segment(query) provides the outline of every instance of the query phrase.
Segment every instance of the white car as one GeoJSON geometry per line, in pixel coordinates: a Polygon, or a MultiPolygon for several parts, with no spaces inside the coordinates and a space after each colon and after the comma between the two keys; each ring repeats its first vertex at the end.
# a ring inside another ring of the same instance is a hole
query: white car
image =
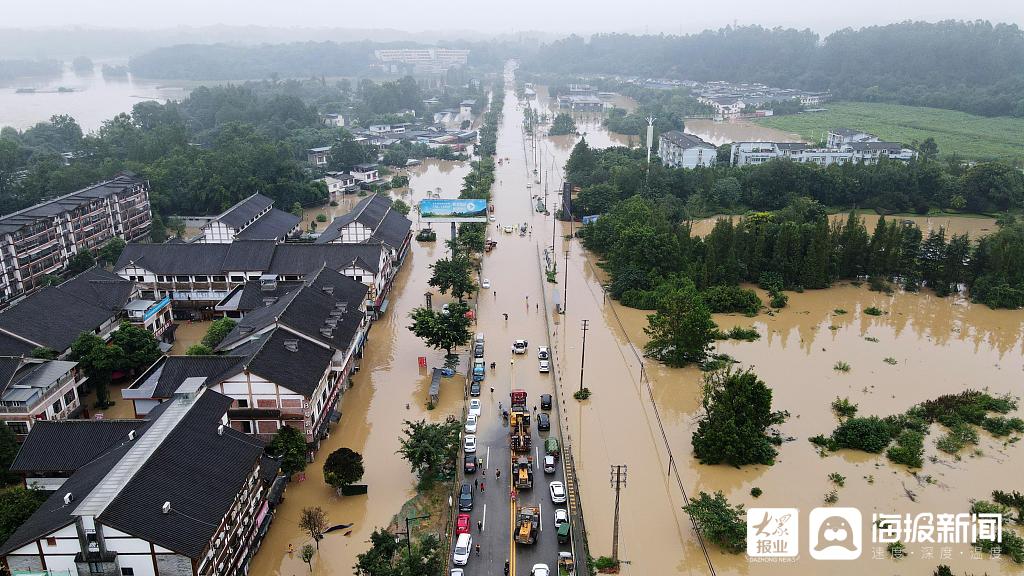
{"type": "Polygon", "coordinates": [[[477,433],[478,419],[477,415],[473,414],[468,414],[465,424],[465,432],[468,434],[473,434],[477,433]]]}
{"type": "Polygon", "coordinates": [[[463,569],[459,568],[452,568],[450,572],[450,576],[464,576],[464,572],[463,569]]]}
{"type": "Polygon", "coordinates": [[[563,508],[556,508],[554,514],[554,525],[556,529],[563,523],[567,523],[569,519],[567,510],[563,508]]]}
{"type": "Polygon", "coordinates": [[[552,474],[556,471],[556,461],[554,456],[550,455],[546,455],[544,458],[544,464],[543,469],[545,473],[552,474]]]}
{"type": "Polygon", "coordinates": [[[481,282],[481,288],[485,289],[489,289],[491,288],[491,284],[489,280],[489,279],[484,278],[481,282]]]}
{"type": "MultiPolygon", "coordinates": [[[[464,437],[464,452],[467,454],[475,454],[477,447],[477,440],[475,435],[470,434],[464,437]]],[[[554,498],[554,489],[552,486],[552,498],[554,498]]],[[[564,502],[564,491],[563,494],[563,498],[562,502],[564,502]]]]}
{"type": "Polygon", "coordinates": [[[537,356],[539,360],[548,360],[550,357],[550,352],[548,346],[538,346],[538,354],[537,356]]]}
{"type": "Polygon", "coordinates": [[[453,563],[458,566],[465,566],[468,562],[468,561],[472,547],[472,538],[470,533],[463,533],[458,536],[453,554],[453,563]]]}
{"type": "Polygon", "coordinates": [[[442,314],[449,314],[449,305],[448,303],[444,303],[441,309],[442,314]]]}
{"type": "MultiPolygon", "coordinates": [[[[549,486],[551,501],[556,504],[565,503],[567,498],[564,484],[560,481],[552,481],[549,486]]],[[[474,445],[475,443],[475,437],[474,439],[474,445]]]]}
{"type": "Polygon", "coordinates": [[[489,221],[491,222],[495,222],[496,219],[494,215],[490,215],[489,217],[489,221]]]}
{"type": "Polygon", "coordinates": [[[478,343],[483,344],[485,341],[485,337],[484,333],[480,332],[479,332],[475,334],[474,339],[474,343],[478,343]]]}
{"type": "Polygon", "coordinates": [[[518,339],[520,340],[515,340],[512,346],[512,352],[515,354],[527,354],[528,344],[526,340],[518,339]]]}
{"type": "Polygon", "coordinates": [[[550,362],[547,360],[539,360],[539,372],[546,373],[550,372],[550,362]]]}
{"type": "Polygon", "coordinates": [[[482,414],[482,402],[478,399],[472,399],[469,401],[468,414],[474,415],[478,417],[482,414]]]}
{"type": "Polygon", "coordinates": [[[514,227],[510,225],[506,225],[502,229],[504,233],[513,233],[514,231],[514,227]]]}
{"type": "Polygon", "coordinates": [[[542,563],[538,563],[533,566],[530,573],[531,576],[550,576],[550,571],[547,565],[542,563]]]}

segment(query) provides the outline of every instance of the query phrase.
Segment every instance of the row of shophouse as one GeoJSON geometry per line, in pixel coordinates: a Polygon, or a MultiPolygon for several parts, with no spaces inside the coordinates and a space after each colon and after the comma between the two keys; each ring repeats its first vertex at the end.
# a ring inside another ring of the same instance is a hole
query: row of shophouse
{"type": "MultiPolygon", "coordinates": [[[[339,402],[367,342],[374,319],[387,309],[390,289],[408,249],[412,222],[391,209],[389,198],[369,195],[349,214],[332,222],[316,243],[285,242],[283,238],[245,238],[244,231],[274,213],[272,205],[256,195],[211,220],[198,241],[157,244],[129,243],[110,273],[96,269],[90,272],[131,294],[124,315],[145,307],[133,301],[152,302],[167,316],[232,317],[237,323],[209,356],[163,356],[121,391],[123,401],[132,403],[136,418],[128,420],[35,419],[13,466],[29,486],[52,491],[48,501],[0,547],[4,565],[17,573],[144,575],[170,574],[227,575],[247,574],[250,561],[268,527],[287,481],[278,474],[278,462],[265,454],[264,446],[283,425],[302,431],[312,456],[332,424],[340,419],[339,402]]],[[[66,368],[75,373],[74,363],[59,359],[50,372],[66,368]]],[[[0,314],[0,331],[4,328],[3,318],[21,303],[0,314]]]]}

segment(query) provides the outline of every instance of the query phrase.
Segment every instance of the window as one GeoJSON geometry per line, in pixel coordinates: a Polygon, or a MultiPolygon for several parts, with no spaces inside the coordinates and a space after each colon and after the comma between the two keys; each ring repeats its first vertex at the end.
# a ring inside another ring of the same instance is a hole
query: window
{"type": "Polygon", "coordinates": [[[238,408],[247,408],[249,407],[249,403],[248,399],[237,399],[236,402],[238,408]]]}
{"type": "Polygon", "coordinates": [[[186,275],[179,275],[174,277],[176,282],[184,282],[186,283],[190,281],[190,277],[186,275]]]}
{"type": "Polygon", "coordinates": [[[121,567],[121,576],[134,576],[134,569],[131,567],[121,567]]]}
{"type": "Polygon", "coordinates": [[[252,423],[249,421],[241,421],[236,423],[238,424],[237,429],[242,432],[248,434],[252,434],[252,423]]]}
{"type": "Polygon", "coordinates": [[[47,536],[46,541],[47,546],[56,546],[57,544],[57,539],[54,537],[48,537],[47,536]]]}
{"type": "Polygon", "coordinates": [[[216,275],[212,277],[212,278],[214,282],[224,282],[226,281],[226,277],[222,275],[216,275]]]}
{"type": "Polygon", "coordinates": [[[63,405],[60,399],[57,399],[52,405],[52,410],[54,414],[58,414],[62,409],[63,405]]]}
{"type": "Polygon", "coordinates": [[[236,275],[231,275],[230,278],[231,282],[245,282],[245,278],[244,276],[236,275]]]}
{"type": "Polygon", "coordinates": [[[162,275],[158,275],[156,279],[160,282],[164,282],[168,281],[168,280],[167,276],[162,275]]]}
{"type": "Polygon", "coordinates": [[[105,574],[104,565],[102,562],[93,562],[88,562],[90,574],[101,574],[99,575],[105,574]]]}
{"type": "Polygon", "coordinates": [[[19,421],[11,421],[5,423],[13,433],[17,435],[25,435],[29,433],[29,428],[27,422],[19,421]]]}
{"type": "Polygon", "coordinates": [[[70,405],[74,402],[76,397],[74,389],[67,391],[63,398],[65,405],[70,405]]]}
{"type": "Polygon", "coordinates": [[[362,276],[361,275],[359,276],[355,276],[354,279],[357,282],[362,282],[363,280],[362,276]]]}
{"type": "Polygon", "coordinates": [[[198,275],[196,276],[195,277],[195,281],[198,282],[207,282],[209,278],[205,275],[198,275]]]}

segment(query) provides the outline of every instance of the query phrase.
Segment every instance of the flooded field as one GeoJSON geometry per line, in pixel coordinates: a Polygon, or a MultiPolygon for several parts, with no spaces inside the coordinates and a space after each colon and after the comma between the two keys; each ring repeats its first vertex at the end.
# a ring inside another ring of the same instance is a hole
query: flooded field
{"type": "Polygon", "coordinates": [[[716,146],[737,141],[764,141],[787,142],[801,142],[805,140],[797,134],[762,126],[746,120],[735,119],[719,122],[703,119],[687,119],[685,123],[684,131],[695,135],[716,146]]]}
{"type": "MultiPolygon", "coordinates": [[[[464,385],[461,378],[446,379],[442,385],[441,402],[433,411],[425,408],[430,379],[428,370],[418,368],[416,355],[427,354],[429,367],[443,363],[443,351],[425,352],[422,343],[406,329],[409,311],[422,303],[425,280],[429,275],[428,265],[439,256],[444,247],[440,240],[434,245],[414,242],[393,287],[388,312],[373,324],[364,356],[359,363],[361,369],[353,377],[353,387],[344,393],[340,406],[342,417],[307,468],[304,480],[291,483],[268,534],[252,564],[251,574],[291,576],[310,572],[297,555],[286,553],[290,543],[298,550],[308,539],[297,526],[302,507],[321,506],[327,511],[330,524],[354,523],[350,536],[337,532],[326,537],[313,563],[313,573],[317,575],[351,574],[357,556],[368,548],[367,541],[374,528],[386,526],[405,500],[413,496],[416,482],[406,462],[396,455],[404,420],[428,419],[436,422],[461,411],[464,385]],[[322,465],[331,452],[344,446],[363,454],[366,473],[362,481],[369,486],[368,496],[341,498],[323,482],[322,465]]],[[[462,179],[469,170],[468,163],[428,161],[410,170],[411,183],[408,191],[398,190],[392,192],[400,197],[405,191],[407,203],[422,198],[426,191],[441,187],[444,198],[457,196],[462,179]]],[[[354,195],[341,199],[337,208],[325,207],[334,215],[342,215],[359,198],[354,195]]]]}
{"type": "MultiPolygon", "coordinates": [[[[931,215],[927,216],[913,215],[888,215],[886,220],[910,221],[920,228],[925,236],[941,228],[945,228],[947,239],[952,235],[966,234],[974,240],[997,231],[995,218],[974,216],[946,215],[931,215]]],[[[697,236],[705,236],[711,232],[717,220],[726,217],[731,218],[735,223],[742,217],[735,215],[731,216],[715,216],[694,221],[691,229],[693,234],[697,236]]],[[[874,213],[860,213],[861,217],[870,235],[876,226],[880,216],[874,213]]],[[[844,223],[848,218],[849,212],[841,212],[828,216],[831,223],[844,223]]]]}

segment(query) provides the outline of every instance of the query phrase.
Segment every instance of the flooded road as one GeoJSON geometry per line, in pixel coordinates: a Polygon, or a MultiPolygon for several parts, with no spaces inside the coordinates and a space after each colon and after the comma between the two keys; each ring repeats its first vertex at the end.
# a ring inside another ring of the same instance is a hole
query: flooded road
{"type": "MultiPolygon", "coordinates": [[[[291,576],[310,573],[297,554],[289,556],[286,551],[290,543],[298,550],[309,540],[297,526],[302,507],[321,506],[328,514],[330,524],[355,523],[350,537],[337,532],[327,536],[313,562],[314,575],[351,574],[357,556],[368,548],[367,541],[374,528],[387,526],[404,502],[414,495],[416,481],[407,464],[396,452],[404,420],[444,421],[448,414],[461,414],[463,382],[459,377],[443,380],[440,404],[433,410],[425,409],[430,377],[428,371],[418,368],[416,356],[427,355],[429,367],[443,364],[443,351],[428,351],[408,329],[410,311],[423,303],[430,263],[442,255],[444,249],[440,237],[435,244],[414,242],[392,289],[388,311],[371,328],[360,371],[353,376],[353,387],[344,393],[340,406],[342,417],[307,468],[305,480],[293,482],[287,489],[284,501],[251,567],[251,574],[291,576]],[[323,482],[322,465],[331,452],[344,446],[361,453],[364,459],[365,475],[362,482],[369,486],[369,495],[341,498],[323,482]]],[[[412,179],[406,201],[417,200],[440,187],[445,198],[456,197],[470,164],[427,161],[409,173],[412,179]]],[[[338,214],[345,213],[344,203],[354,203],[359,198],[354,195],[339,200],[338,208],[326,207],[338,214]]]]}
{"type": "MultiPolygon", "coordinates": [[[[935,448],[934,442],[946,431],[934,427],[925,441],[925,464],[916,477],[880,455],[843,451],[821,458],[806,438],[829,433],[837,424],[829,405],[838,396],[859,404],[859,414],[884,416],[901,412],[919,402],[970,388],[1021,395],[1024,374],[1024,311],[994,311],[959,299],[920,294],[884,295],[848,285],[790,295],[790,306],[774,316],[715,315],[719,327],[754,326],[763,336],[753,343],[719,342],[717,348],[751,367],[774,391],[774,408],[792,413],[780,431],[795,440],[782,444],[776,466],[702,466],[693,459],[690,437],[696,425],[702,375],[697,369],[670,369],[639,358],[647,312],[625,308],[605,298],[601,285],[605,278],[576,241],[565,242],[568,224],[557,223],[556,254],[570,250],[567,291],[559,257],[558,286],[568,308],[565,317],[555,317],[559,376],[570,394],[580,382],[581,320],[588,319],[585,383],[595,394],[587,402],[566,401],[572,448],[576,456],[591,553],[596,556],[610,553],[614,496],[608,480],[610,464],[629,465],[628,486],[623,490],[620,546],[624,574],[707,574],[709,569],[683,512],[680,492],[668,474],[668,456],[644,382],[647,378],[687,493],[723,491],[733,505],[796,507],[804,514],[823,504],[824,494],[833,487],[826,475],[835,471],[847,478],[836,505],[859,508],[869,524],[872,513],[956,513],[968,511],[971,499],[989,499],[992,490],[1020,489],[1012,471],[1021,468],[1022,448],[980,431],[979,446],[962,450],[959,461],[935,448]],[[849,363],[852,371],[843,374],[832,369],[837,360],[849,363]],[[887,312],[878,318],[861,312],[872,305],[887,312]],[[756,500],[749,494],[753,486],[765,492],[756,500]]],[[[858,561],[825,563],[809,558],[805,528],[801,526],[801,557],[793,564],[751,564],[746,557],[708,549],[717,574],[931,574],[937,564],[949,564],[956,573],[1017,574],[1020,567],[1007,560],[972,559],[970,545],[954,545],[949,552],[907,545],[908,559],[876,559],[868,528],[863,556],[858,561]]],[[[947,217],[911,217],[926,231],[942,225],[951,233],[967,232],[974,238],[994,230],[993,220],[947,217]]],[[[533,163],[530,147],[511,141],[522,115],[508,110],[498,149],[520,150],[520,157],[533,163]]],[[[541,151],[554,154],[553,165],[561,166],[573,144],[551,139],[539,143],[541,151]]],[[[534,215],[534,226],[552,227],[552,220],[534,215]]],[[[596,131],[586,134],[592,146],[603,137],[596,131]]],[[[870,231],[878,218],[865,218],[870,231]]],[[[514,172],[505,168],[505,186],[514,172]]],[[[528,170],[519,170],[524,186],[528,170]]]]}

